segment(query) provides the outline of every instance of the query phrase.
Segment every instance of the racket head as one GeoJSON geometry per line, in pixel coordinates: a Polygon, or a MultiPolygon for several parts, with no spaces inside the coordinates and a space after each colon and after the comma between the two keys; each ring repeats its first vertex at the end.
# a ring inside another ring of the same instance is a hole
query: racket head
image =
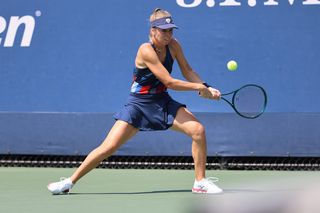
{"type": "Polygon", "coordinates": [[[267,95],[265,90],[261,86],[253,84],[248,84],[243,86],[234,92],[232,99],[232,105],[233,105],[236,112],[238,114],[242,117],[250,119],[253,119],[258,117],[263,114],[266,108],[267,104],[267,95]]]}
{"type": "Polygon", "coordinates": [[[251,119],[257,118],[258,117],[263,114],[266,108],[267,104],[267,94],[266,92],[261,86],[253,84],[247,84],[236,90],[232,92],[224,94],[222,94],[222,96],[231,95],[232,93],[232,98],[231,102],[226,99],[222,97],[221,98],[230,104],[237,114],[244,118],[251,119]]]}

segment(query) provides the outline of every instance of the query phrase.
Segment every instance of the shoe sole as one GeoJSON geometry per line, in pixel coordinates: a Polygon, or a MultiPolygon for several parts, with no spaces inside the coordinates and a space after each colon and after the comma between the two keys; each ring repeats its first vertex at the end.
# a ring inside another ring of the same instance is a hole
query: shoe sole
{"type": "Polygon", "coordinates": [[[207,193],[207,190],[205,190],[193,188],[192,191],[192,193],[201,193],[199,194],[207,193]]]}
{"type": "Polygon", "coordinates": [[[196,194],[220,194],[224,192],[222,191],[217,192],[211,193],[213,192],[209,193],[206,191],[208,190],[205,190],[193,188],[192,191],[192,193],[196,194]]]}

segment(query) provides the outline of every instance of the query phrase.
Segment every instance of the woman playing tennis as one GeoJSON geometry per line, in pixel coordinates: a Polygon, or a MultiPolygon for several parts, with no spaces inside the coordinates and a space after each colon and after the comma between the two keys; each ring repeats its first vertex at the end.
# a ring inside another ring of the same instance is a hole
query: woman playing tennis
{"type": "Polygon", "coordinates": [[[150,41],[141,45],[138,50],[135,60],[135,66],[133,74],[133,82],[130,95],[123,109],[115,115],[116,122],[101,145],[92,151],[86,158],[79,168],[75,171],[71,177],[48,185],[48,189],[54,194],[67,193],[78,180],[101,163],[105,159],[112,155],[117,149],[132,137],[139,131],[165,130],[170,129],[184,133],[192,139],[192,155],[194,160],[195,176],[194,184],[192,190],[193,193],[221,193],[222,189],[215,185],[211,179],[205,176],[206,161],[207,155],[205,130],[203,126],[190,111],[187,110],[185,105],[178,102],[172,99],[167,92],[167,88],[174,90],[185,91],[195,90],[201,97],[211,99],[219,99],[221,95],[219,91],[209,86],[201,80],[199,76],[190,66],[185,58],[181,47],[179,43],[173,36],[173,29],[177,28],[169,12],[161,9],[155,9],[150,17],[150,41]],[[179,80],[174,78],[170,75],[174,60],[176,60],[184,77],[187,81],[179,80]]]}

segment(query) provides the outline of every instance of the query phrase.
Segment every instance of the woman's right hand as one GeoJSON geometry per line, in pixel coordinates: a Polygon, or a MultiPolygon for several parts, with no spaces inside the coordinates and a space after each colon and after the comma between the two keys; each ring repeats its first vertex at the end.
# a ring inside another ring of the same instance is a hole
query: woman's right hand
{"type": "Polygon", "coordinates": [[[221,96],[221,94],[219,90],[209,87],[207,87],[203,85],[201,85],[201,87],[199,89],[199,95],[204,98],[211,99],[219,100],[221,96]]]}

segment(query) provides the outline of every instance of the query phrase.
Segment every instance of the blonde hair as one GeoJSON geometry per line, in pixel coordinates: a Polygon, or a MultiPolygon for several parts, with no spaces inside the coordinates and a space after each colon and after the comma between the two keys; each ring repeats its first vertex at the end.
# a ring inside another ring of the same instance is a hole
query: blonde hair
{"type": "Polygon", "coordinates": [[[156,8],[156,10],[155,8],[150,16],[150,20],[149,18],[150,23],[155,20],[161,18],[167,17],[171,17],[171,14],[167,11],[160,8],[156,8]]]}
{"type": "MultiPolygon", "coordinates": [[[[167,11],[160,8],[155,8],[150,16],[149,21],[150,23],[155,20],[166,17],[171,17],[171,14],[167,11]]],[[[150,30],[149,37],[149,41],[152,42],[153,33],[152,31],[152,27],[150,30]]]]}

